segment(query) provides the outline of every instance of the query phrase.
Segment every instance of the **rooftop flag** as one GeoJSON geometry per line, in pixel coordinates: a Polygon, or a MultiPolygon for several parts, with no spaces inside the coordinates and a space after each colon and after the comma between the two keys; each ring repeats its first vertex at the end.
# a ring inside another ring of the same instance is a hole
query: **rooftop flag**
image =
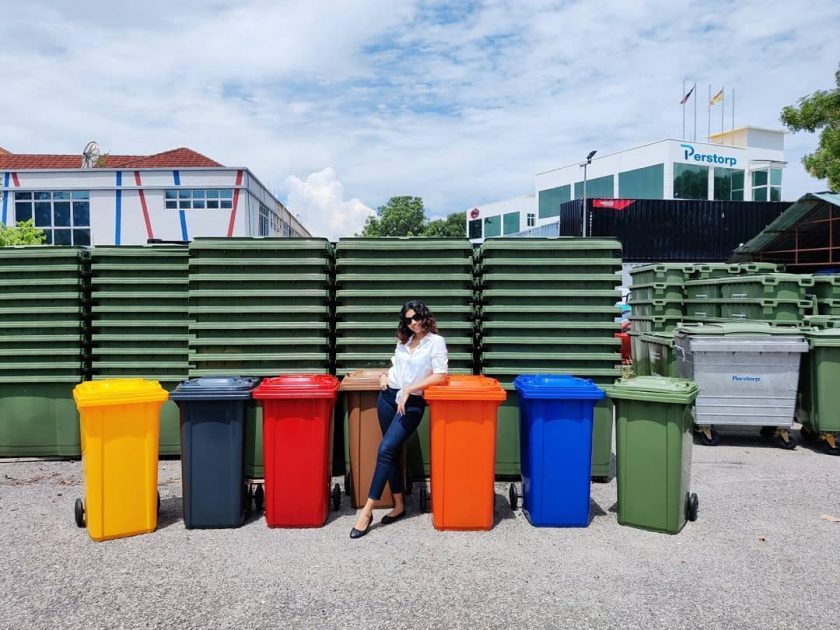
{"type": "Polygon", "coordinates": [[[681,105],[685,105],[693,92],[696,86],[696,82],[692,87],[684,96],[680,102],[681,105]]]}
{"type": "Polygon", "coordinates": [[[710,99],[709,106],[713,106],[719,103],[723,100],[724,94],[724,89],[723,87],[710,99]]]}

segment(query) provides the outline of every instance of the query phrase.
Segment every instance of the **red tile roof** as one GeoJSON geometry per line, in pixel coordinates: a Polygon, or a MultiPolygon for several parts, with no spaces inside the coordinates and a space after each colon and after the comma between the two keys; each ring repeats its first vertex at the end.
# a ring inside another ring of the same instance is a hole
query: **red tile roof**
{"type": "MultiPolygon", "coordinates": [[[[102,168],[175,168],[198,167],[219,167],[223,165],[189,148],[182,147],[149,156],[131,155],[108,155],[102,168]]],[[[74,169],[82,167],[82,155],[32,154],[14,154],[0,148],[0,170],[35,170],[74,169]]]]}

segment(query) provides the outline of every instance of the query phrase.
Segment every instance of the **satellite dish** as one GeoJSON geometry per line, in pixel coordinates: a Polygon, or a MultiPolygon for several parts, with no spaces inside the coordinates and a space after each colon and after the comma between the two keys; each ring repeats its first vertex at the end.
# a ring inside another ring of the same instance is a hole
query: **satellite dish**
{"type": "Polygon", "coordinates": [[[101,154],[100,149],[96,141],[89,141],[85,147],[82,154],[82,168],[94,168],[101,154]]]}

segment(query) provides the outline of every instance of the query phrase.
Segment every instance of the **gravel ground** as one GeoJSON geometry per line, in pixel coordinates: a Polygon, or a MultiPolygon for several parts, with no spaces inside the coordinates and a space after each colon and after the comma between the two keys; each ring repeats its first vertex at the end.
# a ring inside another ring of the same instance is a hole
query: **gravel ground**
{"type": "Polygon", "coordinates": [[[437,532],[428,514],[418,514],[411,503],[411,517],[386,528],[376,525],[367,537],[355,542],[347,537],[355,516],[347,501],[319,530],[269,530],[260,517],[235,530],[186,530],[182,523],[179,461],[160,463],[161,516],[157,533],[95,544],[73,523],[73,501],[82,494],[80,462],[0,461],[0,546],[4,568],[0,572],[0,628],[110,627],[244,627],[475,628],[515,626],[546,628],[818,628],[837,627],[840,583],[839,525],[824,516],[840,516],[840,460],[803,445],[791,452],[771,447],[755,434],[725,432],[719,447],[693,447],[692,489],[700,496],[700,518],[674,537],[618,526],[615,513],[616,482],[592,485],[592,523],[586,529],[537,529],[507,505],[507,484],[497,483],[496,524],[491,532],[437,532]]]}

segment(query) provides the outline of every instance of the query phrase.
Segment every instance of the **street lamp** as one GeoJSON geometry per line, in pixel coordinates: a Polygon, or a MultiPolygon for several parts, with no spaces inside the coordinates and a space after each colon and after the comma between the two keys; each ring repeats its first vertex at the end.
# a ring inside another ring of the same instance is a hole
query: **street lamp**
{"type": "Polygon", "coordinates": [[[578,165],[584,169],[583,190],[583,206],[582,229],[582,235],[584,238],[587,234],[587,210],[586,206],[587,198],[587,167],[591,162],[593,157],[597,152],[597,150],[592,150],[586,157],[586,161],[578,165]]]}

